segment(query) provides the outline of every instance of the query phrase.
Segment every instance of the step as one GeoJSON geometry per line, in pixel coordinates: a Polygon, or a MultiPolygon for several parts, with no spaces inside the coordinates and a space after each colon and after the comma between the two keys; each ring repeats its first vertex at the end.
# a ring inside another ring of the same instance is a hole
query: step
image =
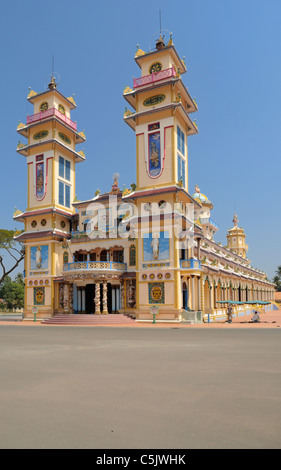
{"type": "Polygon", "coordinates": [[[42,320],[42,324],[69,324],[67,325],[80,324],[88,325],[97,324],[126,324],[135,322],[133,319],[122,314],[103,314],[99,315],[89,314],[90,315],[84,314],[56,314],[56,315],[47,319],[42,320]]]}

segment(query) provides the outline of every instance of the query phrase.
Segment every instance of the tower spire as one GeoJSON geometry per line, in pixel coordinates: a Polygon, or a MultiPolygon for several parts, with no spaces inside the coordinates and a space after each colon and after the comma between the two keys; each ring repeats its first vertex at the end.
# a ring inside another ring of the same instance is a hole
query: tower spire
{"type": "Polygon", "coordinates": [[[54,75],[54,54],[52,57],[52,69],[51,80],[48,86],[49,89],[52,90],[56,89],[57,87],[57,86],[54,75]]]}

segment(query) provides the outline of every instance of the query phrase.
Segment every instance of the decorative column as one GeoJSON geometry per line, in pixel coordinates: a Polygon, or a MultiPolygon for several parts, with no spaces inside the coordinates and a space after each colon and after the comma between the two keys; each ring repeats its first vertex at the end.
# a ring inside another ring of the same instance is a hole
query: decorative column
{"type": "Polygon", "coordinates": [[[195,284],[194,277],[196,276],[192,275],[191,274],[192,282],[192,310],[195,311],[195,284]]]}
{"type": "Polygon", "coordinates": [[[197,277],[197,295],[198,303],[197,301],[198,311],[201,311],[201,277],[199,277],[201,276],[197,277]]]}
{"type": "Polygon", "coordinates": [[[201,283],[200,281],[201,287],[201,310],[203,313],[204,315],[204,287],[203,278],[201,278],[201,283]]]}
{"type": "Polygon", "coordinates": [[[70,284],[69,287],[69,313],[73,313],[74,312],[73,305],[73,284],[70,284]]]}
{"type": "Polygon", "coordinates": [[[214,287],[214,309],[218,308],[217,307],[217,286],[215,283],[213,287],[214,287]]]}
{"type": "Polygon", "coordinates": [[[102,314],[108,314],[107,303],[107,281],[103,281],[103,307],[102,314]]]}
{"type": "Polygon", "coordinates": [[[213,288],[213,286],[210,286],[209,288],[210,302],[210,307],[212,311],[213,314],[214,304],[213,288]]]}
{"type": "Polygon", "coordinates": [[[63,299],[64,313],[69,313],[69,288],[68,284],[64,284],[63,291],[63,299]]]}
{"type": "Polygon", "coordinates": [[[100,284],[101,283],[97,282],[95,284],[95,314],[101,314],[100,307],[100,284]]]}
{"type": "Polygon", "coordinates": [[[125,285],[124,285],[126,281],[124,280],[125,281],[121,281],[121,309],[124,310],[125,308],[125,285]]]}

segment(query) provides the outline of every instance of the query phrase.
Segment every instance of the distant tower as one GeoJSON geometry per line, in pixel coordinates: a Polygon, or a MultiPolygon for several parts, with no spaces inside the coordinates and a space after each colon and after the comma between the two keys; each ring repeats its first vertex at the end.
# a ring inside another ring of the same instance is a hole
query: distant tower
{"type": "Polygon", "coordinates": [[[70,238],[71,222],[75,210],[72,205],[75,198],[75,164],[85,160],[83,152],[77,152],[75,148],[76,144],[86,141],[84,132],[77,133],[77,124],[71,120],[70,111],[77,107],[73,98],[67,98],[58,91],[55,79],[53,75],[46,91],[39,93],[30,90],[27,100],[34,105],[34,114],[27,117],[26,124],[20,123],[17,128],[18,133],[28,139],[27,144],[19,143],[17,147],[17,152],[27,158],[27,210],[23,212],[14,214],[14,219],[25,223],[24,231],[16,238],[25,244],[26,251],[25,262],[25,316],[30,315],[34,306],[39,307],[39,317],[53,312],[56,286],[55,279],[58,269],[62,269],[62,262],[66,244],[65,239],[70,238]]]}
{"type": "Polygon", "coordinates": [[[240,229],[238,226],[238,218],[236,214],[234,214],[233,221],[234,226],[230,229],[228,231],[226,236],[227,238],[227,248],[238,255],[244,257],[242,258],[246,258],[247,250],[248,252],[248,247],[245,242],[246,235],[242,227],[240,229]]]}

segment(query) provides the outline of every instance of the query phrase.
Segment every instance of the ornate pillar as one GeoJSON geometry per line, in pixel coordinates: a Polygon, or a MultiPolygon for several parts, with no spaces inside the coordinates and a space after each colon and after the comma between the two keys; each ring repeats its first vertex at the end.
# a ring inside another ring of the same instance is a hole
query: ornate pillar
{"type": "Polygon", "coordinates": [[[197,310],[200,311],[201,311],[201,277],[199,277],[201,276],[197,277],[197,306],[198,306],[197,310]]]}
{"type": "Polygon", "coordinates": [[[214,304],[213,299],[214,301],[213,295],[213,291],[212,293],[213,287],[214,286],[209,286],[209,304],[212,311],[214,308],[214,304]]]}
{"type": "Polygon", "coordinates": [[[125,281],[121,281],[121,309],[124,310],[125,308],[125,285],[124,285],[126,281],[124,280],[125,281]]]}
{"type": "Polygon", "coordinates": [[[72,313],[73,313],[74,309],[73,311],[73,284],[70,284],[69,287],[69,312],[72,313]]]}
{"type": "Polygon", "coordinates": [[[202,277],[200,281],[201,293],[201,303],[200,308],[203,313],[204,313],[204,286],[203,279],[202,277]]]}
{"type": "Polygon", "coordinates": [[[104,314],[108,314],[107,303],[107,281],[105,281],[107,280],[103,281],[103,308],[102,313],[104,314]]]}
{"type": "Polygon", "coordinates": [[[63,291],[63,299],[64,313],[69,313],[69,288],[68,284],[64,284],[63,291]]]}
{"type": "Polygon", "coordinates": [[[95,314],[99,314],[101,313],[100,308],[100,284],[101,283],[97,282],[95,284],[95,314]]]}
{"type": "Polygon", "coordinates": [[[214,309],[218,308],[217,307],[217,285],[214,284],[213,289],[214,287],[214,309]]]}
{"type": "Polygon", "coordinates": [[[193,275],[191,275],[192,281],[192,310],[195,311],[195,294],[196,296],[195,291],[195,282],[194,280],[195,276],[193,275]]]}

